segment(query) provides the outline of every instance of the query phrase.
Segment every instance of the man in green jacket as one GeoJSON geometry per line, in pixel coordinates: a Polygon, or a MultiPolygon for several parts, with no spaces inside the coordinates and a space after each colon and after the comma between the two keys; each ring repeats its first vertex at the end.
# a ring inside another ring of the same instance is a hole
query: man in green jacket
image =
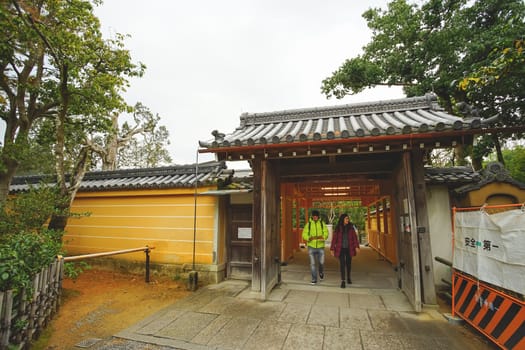
{"type": "Polygon", "coordinates": [[[307,244],[310,261],[311,273],[312,278],[310,283],[314,286],[317,282],[317,264],[319,267],[319,277],[321,281],[324,279],[324,268],[325,254],[324,249],[325,245],[325,241],[328,237],[328,228],[320,218],[320,214],[318,210],[313,210],[308,222],[305,226],[302,233],[302,238],[307,244]]]}

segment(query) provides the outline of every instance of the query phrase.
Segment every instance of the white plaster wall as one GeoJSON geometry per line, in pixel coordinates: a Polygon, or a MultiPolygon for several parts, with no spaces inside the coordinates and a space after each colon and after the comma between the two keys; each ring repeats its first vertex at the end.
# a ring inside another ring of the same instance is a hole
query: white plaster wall
{"type": "Polygon", "coordinates": [[[448,281],[451,279],[450,267],[441,263],[433,259],[438,256],[452,262],[452,210],[450,206],[448,189],[444,186],[427,186],[427,201],[429,220],[429,225],[433,265],[434,279],[436,286],[443,286],[442,278],[448,281]]]}

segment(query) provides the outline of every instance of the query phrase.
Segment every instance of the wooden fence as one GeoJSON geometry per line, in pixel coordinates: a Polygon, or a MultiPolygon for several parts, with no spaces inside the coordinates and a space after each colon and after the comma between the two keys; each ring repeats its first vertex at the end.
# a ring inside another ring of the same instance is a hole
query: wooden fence
{"type": "Polygon", "coordinates": [[[64,263],[63,259],[58,259],[34,276],[31,290],[22,290],[18,293],[12,290],[4,292],[0,292],[0,349],[29,349],[31,340],[37,337],[58,310],[60,303],[61,289],[63,274],[64,263]]]}
{"type": "Polygon", "coordinates": [[[146,283],[149,283],[150,258],[148,253],[156,247],[145,247],[69,257],[58,257],[56,261],[44,268],[34,277],[32,287],[30,291],[23,290],[18,293],[12,290],[0,293],[0,350],[8,349],[29,349],[32,338],[36,339],[57,311],[60,305],[60,301],[64,271],[64,262],[80,260],[91,258],[129,253],[139,251],[144,251],[146,255],[146,283]]]}

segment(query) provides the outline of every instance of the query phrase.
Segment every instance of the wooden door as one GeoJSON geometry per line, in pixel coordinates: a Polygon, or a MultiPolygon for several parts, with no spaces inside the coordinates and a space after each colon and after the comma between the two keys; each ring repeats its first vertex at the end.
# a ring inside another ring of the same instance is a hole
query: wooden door
{"type": "Polygon", "coordinates": [[[398,248],[400,287],[413,305],[416,312],[421,312],[421,282],[417,233],[416,215],[410,157],[410,153],[406,152],[403,155],[403,160],[396,173],[396,190],[395,197],[397,202],[396,211],[398,215],[397,221],[400,228],[398,238],[398,248]]]}
{"type": "Polygon", "coordinates": [[[230,210],[230,217],[228,257],[228,277],[234,279],[250,280],[252,277],[252,246],[253,242],[252,221],[252,205],[248,204],[242,205],[231,205],[230,210]]]}

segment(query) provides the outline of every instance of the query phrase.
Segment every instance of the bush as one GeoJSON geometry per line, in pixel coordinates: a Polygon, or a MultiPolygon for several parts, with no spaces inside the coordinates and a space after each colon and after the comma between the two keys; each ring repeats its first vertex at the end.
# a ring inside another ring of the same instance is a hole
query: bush
{"type": "Polygon", "coordinates": [[[52,263],[61,252],[62,246],[60,239],[56,237],[61,235],[56,232],[44,230],[40,233],[30,232],[24,232],[14,235],[14,234],[0,244],[0,290],[5,291],[11,289],[19,290],[23,288],[30,288],[32,282],[33,276],[37,273],[44,267],[52,263]]]}
{"type": "Polygon", "coordinates": [[[36,188],[32,188],[27,192],[21,193],[7,200],[2,206],[0,213],[0,240],[6,236],[27,231],[34,231],[38,232],[43,229],[45,224],[55,211],[55,203],[57,203],[59,197],[55,188],[41,184],[36,188]]]}
{"type": "Polygon", "coordinates": [[[56,259],[56,256],[62,253],[62,240],[63,232],[48,230],[44,225],[54,211],[56,196],[53,188],[41,186],[37,189],[32,189],[6,201],[0,209],[0,291],[5,291],[11,289],[18,290],[31,287],[33,276],[56,259]]]}

